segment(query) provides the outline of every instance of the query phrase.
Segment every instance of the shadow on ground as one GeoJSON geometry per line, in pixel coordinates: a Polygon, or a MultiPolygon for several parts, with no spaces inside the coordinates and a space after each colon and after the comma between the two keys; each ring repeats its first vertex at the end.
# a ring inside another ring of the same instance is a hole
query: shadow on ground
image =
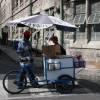
{"type": "Polygon", "coordinates": [[[80,79],[78,80],[79,84],[88,89],[91,90],[92,93],[100,93],[100,83],[98,82],[94,82],[90,80],[82,79],[80,79]]]}
{"type": "Polygon", "coordinates": [[[11,70],[15,70],[18,69],[18,65],[19,66],[17,62],[13,61],[11,58],[1,51],[0,52],[0,74],[5,74],[9,71],[11,70]]]}

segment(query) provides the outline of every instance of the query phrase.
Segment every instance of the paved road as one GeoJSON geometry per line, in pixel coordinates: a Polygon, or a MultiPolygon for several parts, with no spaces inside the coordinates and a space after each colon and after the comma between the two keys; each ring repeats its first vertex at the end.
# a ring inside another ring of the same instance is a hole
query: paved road
{"type": "MultiPolygon", "coordinates": [[[[16,95],[11,95],[6,92],[3,88],[2,84],[2,80],[4,76],[7,72],[11,70],[15,70],[18,69],[19,66],[17,62],[16,64],[13,60],[12,62],[12,59],[8,58],[10,57],[8,56],[2,52],[0,54],[0,88],[2,91],[0,93],[0,97],[1,99],[0,100],[2,99],[6,99],[7,97],[7,99],[12,98],[21,97],[25,97],[29,96],[27,97],[34,96],[38,96],[36,95],[40,96],[39,95],[45,96],[44,95],[59,94],[54,90],[48,89],[45,87],[40,88],[42,89],[36,88],[35,89],[31,88],[27,89],[20,94],[16,95]]],[[[8,83],[9,85],[9,80],[8,83]]]]}
{"type": "MultiPolygon", "coordinates": [[[[21,93],[19,94],[13,95],[9,94],[3,89],[2,84],[2,80],[5,74],[6,73],[10,70],[13,70],[18,69],[18,65],[19,67],[18,63],[16,63],[9,58],[6,54],[2,53],[0,53],[0,91],[1,89],[0,94],[0,100],[6,100],[4,99],[13,100],[35,100],[33,99],[39,100],[41,97],[41,100],[45,98],[49,100],[53,99],[57,100],[57,99],[61,100],[65,100],[65,99],[67,100],[66,98],[70,98],[68,100],[78,100],[76,99],[74,99],[74,97],[77,98],[81,98],[81,96],[86,98],[86,99],[87,100],[90,100],[91,97],[91,100],[98,100],[98,99],[94,99],[90,96],[95,96],[93,95],[97,96],[95,97],[98,98],[100,92],[98,91],[95,92],[95,94],[94,94],[90,94],[94,92],[93,91],[92,91],[86,87],[84,87],[84,86],[80,84],[80,86],[74,88],[73,92],[71,94],[67,94],[63,95],[59,93],[54,89],[49,88],[49,89],[45,87],[39,88],[34,88],[36,89],[31,88],[27,89],[21,93]],[[88,94],[90,95],[89,99],[87,99],[85,96],[85,94],[88,98],[88,94]]],[[[77,99],[79,100],[83,100],[81,99],[77,99]]]]}
{"type": "MultiPolygon", "coordinates": [[[[55,95],[55,96],[46,96],[46,97],[43,97],[41,96],[41,97],[16,98],[15,99],[13,98],[13,99],[10,99],[10,100],[100,100],[100,95],[99,94],[80,94],[81,95],[73,94],[73,95],[60,95],[60,96],[55,95]]],[[[8,100],[9,100],[9,99],[8,100]]]]}

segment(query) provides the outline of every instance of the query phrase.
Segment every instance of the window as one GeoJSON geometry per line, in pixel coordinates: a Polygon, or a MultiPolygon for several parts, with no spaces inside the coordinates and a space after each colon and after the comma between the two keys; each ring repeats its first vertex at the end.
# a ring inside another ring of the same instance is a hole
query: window
{"type": "Polygon", "coordinates": [[[40,32],[38,32],[37,35],[37,39],[41,38],[40,37],[40,32]]]}
{"type": "Polygon", "coordinates": [[[100,24],[96,24],[92,26],[91,39],[91,40],[100,41],[100,24]]]}
{"type": "Polygon", "coordinates": [[[74,41],[79,40],[84,40],[86,38],[85,33],[85,26],[86,28],[85,22],[86,18],[85,13],[85,9],[86,5],[85,0],[75,0],[75,5],[76,7],[75,12],[75,16],[73,22],[77,27],[79,27],[76,32],[74,36],[73,34],[74,41]]]}
{"type": "Polygon", "coordinates": [[[54,16],[54,8],[50,8],[50,15],[53,16],[54,16]]]}
{"type": "Polygon", "coordinates": [[[16,3],[15,0],[14,1],[12,0],[12,10],[16,7],[16,3]]]}
{"type": "Polygon", "coordinates": [[[51,8],[44,11],[49,15],[54,16],[54,8],[53,7],[51,8]]]}
{"type": "Polygon", "coordinates": [[[75,14],[76,12],[74,19],[74,24],[79,25],[80,24],[84,24],[85,20],[85,2],[84,1],[80,2],[77,1],[76,4],[76,10],[75,14]]]}
{"type": "Polygon", "coordinates": [[[45,14],[49,14],[49,9],[48,9],[44,11],[47,13],[45,14]]]}
{"type": "Polygon", "coordinates": [[[17,8],[18,4],[18,0],[16,0],[16,4],[15,2],[17,8]]]}
{"type": "Polygon", "coordinates": [[[76,39],[79,40],[84,40],[85,38],[85,25],[80,25],[78,29],[77,30],[76,35],[76,39]]]}

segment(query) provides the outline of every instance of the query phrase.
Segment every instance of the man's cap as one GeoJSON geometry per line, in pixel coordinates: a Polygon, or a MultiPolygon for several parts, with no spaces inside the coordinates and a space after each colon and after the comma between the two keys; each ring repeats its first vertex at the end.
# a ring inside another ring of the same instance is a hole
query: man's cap
{"type": "Polygon", "coordinates": [[[25,38],[30,38],[31,34],[29,31],[26,31],[23,33],[25,38]]]}

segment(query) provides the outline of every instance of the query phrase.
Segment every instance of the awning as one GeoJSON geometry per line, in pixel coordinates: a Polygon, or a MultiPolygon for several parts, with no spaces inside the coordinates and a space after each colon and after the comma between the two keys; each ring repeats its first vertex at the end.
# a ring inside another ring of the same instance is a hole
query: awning
{"type": "Polygon", "coordinates": [[[91,14],[88,19],[88,24],[99,24],[100,22],[100,13],[93,13],[95,14],[91,14]]]}
{"type": "Polygon", "coordinates": [[[75,15],[73,23],[76,25],[84,24],[85,20],[85,14],[78,14],[76,15],[75,15]]]}

